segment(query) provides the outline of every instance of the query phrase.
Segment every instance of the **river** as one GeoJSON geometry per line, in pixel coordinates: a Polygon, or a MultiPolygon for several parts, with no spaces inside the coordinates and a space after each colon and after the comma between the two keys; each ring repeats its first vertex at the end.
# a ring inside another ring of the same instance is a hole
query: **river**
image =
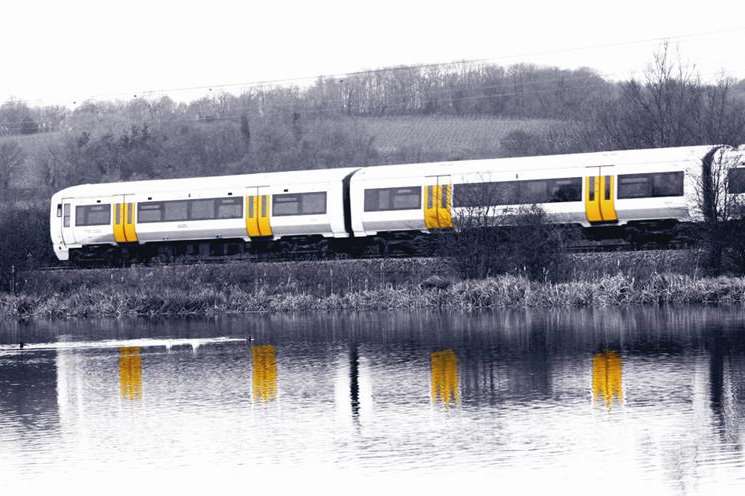
{"type": "Polygon", "coordinates": [[[157,320],[0,323],[0,488],[57,490],[67,486],[99,493],[102,487],[127,495],[142,483],[186,490],[322,489],[328,494],[406,488],[432,493],[492,489],[507,493],[569,490],[573,493],[735,494],[745,488],[744,422],[745,418],[745,311],[708,307],[685,307],[452,314],[381,313],[363,314],[255,315],[208,320],[157,320]]]}

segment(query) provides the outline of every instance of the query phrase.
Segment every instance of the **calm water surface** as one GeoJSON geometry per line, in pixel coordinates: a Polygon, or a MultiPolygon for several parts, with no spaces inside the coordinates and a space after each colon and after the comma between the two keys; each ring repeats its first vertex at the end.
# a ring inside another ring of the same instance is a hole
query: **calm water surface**
{"type": "Polygon", "coordinates": [[[34,488],[97,481],[121,490],[140,478],[176,479],[185,486],[214,477],[224,485],[244,490],[261,482],[327,485],[330,492],[350,492],[343,476],[367,477],[371,482],[408,477],[425,491],[487,487],[512,492],[543,489],[627,494],[638,489],[665,494],[738,494],[745,486],[744,425],[745,417],[745,312],[710,308],[679,308],[484,314],[377,314],[243,317],[208,321],[190,320],[0,324],[0,488],[34,488]],[[20,339],[28,344],[22,352],[16,348],[20,339]]]}

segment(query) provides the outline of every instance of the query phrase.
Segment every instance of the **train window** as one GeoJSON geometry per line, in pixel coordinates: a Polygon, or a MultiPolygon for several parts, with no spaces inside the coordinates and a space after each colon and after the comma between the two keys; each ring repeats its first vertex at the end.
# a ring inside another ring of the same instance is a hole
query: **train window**
{"type": "Polygon", "coordinates": [[[421,195],[421,187],[382,188],[365,190],[364,207],[364,211],[412,210],[422,208],[421,195]]]}
{"type": "Polygon", "coordinates": [[[307,215],[312,214],[326,214],[326,192],[319,192],[317,193],[307,193],[301,194],[302,206],[302,213],[307,215]]]}
{"type": "Polygon", "coordinates": [[[481,183],[463,184],[456,184],[454,188],[454,207],[476,207],[502,205],[508,205],[517,203],[518,186],[516,181],[508,182],[481,183]]]}
{"type": "Polygon", "coordinates": [[[75,226],[86,226],[107,225],[111,223],[111,204],[95,204],[97,205],[77,206],[76,209],[76,213],[75,226]]]}
{"type": "Polygon", "coordinates": [[[507,182],[492,183],[488,189],[487,203],[480,205],[507,205],[520,203],[519,198],[519,181],[509,181],[507,182]]]}
{"type": "Polygon", "coordinates": [[[611,198],[611,177],[609,176],[605,176],[604,179],[604,194],[605,200],[610,200],[611,198]]]}
{"type": "Polygon", "coordinates": [[[159,222],[163,221],[163,202],[147,202],[138,204],[138,219],[139,223],[159,222]]]}
{"type": "Polygon", "coordinates": [[[67,203],[63,205],[63,227],[69,228],[70,226],[71,208],[71,204],[67,203]]]}
{"type": "Polygon", "coordinates": [[[188,220],[202,220],[215,219],[215,199],[201,199],[197,200],[189,200],[189,209],[188,220]]]}
{"type": "Polygon", "coordinates": [[[554,179],[549,182],[549,202],[562,202],[581,201],[581,177],[574,178],[554,179]]]}
{"type": "Polygon", "coordinates": [[[203,220],[222,219],[243,218],[242,198],[228,198],[219,198],[154,202],[144,202],[138,204],[138,219],[139,223],[160,222],[173,222],[189,220],[203,220]]]}
{"type": "Polygon", "coordinates": [[[683,196],[684,192],[684,176],[683,172],[668,172],[664,173],[634,174],[618,175],[618,199],[626,199],[652,197],[683,196]]]}
{"type": "Polygon", "coordinates": [[[651,175],[647,174],[633,174],[629,175],[618,175],[618,199],[634,198],[651,197],[651,175]]]}
{"type": "Polygon", "coordinates": [[[58,218],[62,217],[62,204],[57,204],[56,213],[56,217],[58,217],[58,218]]]}
{"type": "Polygon", "coordinates": [[[312,193],[301,193],[273,195],[272,212],[274,216],[305,215],[322,214],[326,214],[326,192],[314,192],[312,193]]]}
{"type": "Polygon", "coordinates": [[[183,221],[188,219],[188,202],[185,200],[181,200],[177,201],[170,201],[162,202],[163,210],[162,221],[170,222],[183,221]]]}
{"type": "Polygon", "coordinates": [[[217,219],[222,219],[242,218],[243,215],[242,202],[241,198],[223,198],[216,200],[217,219]]]}
{"type": "Polygon", "coordinates": [[[745,168],[734,168],[728,171],[727,188],[727,192],[734,194],[740,194],[745,193],[745,168]]]}
{"type": "Polygon", "coordinates": [[[459,207],[472,207],[561,202],[581,201],[581,178],[562,178],[556,179],[517,181],[511,181],[488,183],[461,184],[455,185],[454,206],[459,207]]]}
{"type": "Polygon", "coordinates": [[[117,225],[121,224],[121,209],[118,203],[117,205],[116,203],[114,211],[115,213],[115,217],[114,224],[117,225]]]}
{"type": "Polygon", "coordinates": [[[282,195],[273,195],[273,210],[274,216],[300,215],[300,199],[298,194],[284,194],[282,195]]]}
{"type": "Polygon", "coordinates": [[[588,198],[590,202],[595,201],[595,185],[596,181],[595,177],[590,177],[588,183],[588,198]]]}
{"type": "Polygon", "coordinates": [[[519,196],[518,194],[519,203],[535,204],[548,202],[548,195],[547,191],[548,181],[544,180],[533,180],[529,181],[523,181],[519,183],[519,196]]]}
{"type": "Polygon", "coordinates": [[[653,194],[655,197],[668,196],[682,196],[684,193],[684,176],[683,172],[672,172],[668,173],[657,173],[653,175],[653,194]]]}
{"type": "Polygon", "coordinates": [[[390,200],[393,210],[408,209],[417,209],[421,208],[421,188],[398,188],[390,192],[390,200]]]}

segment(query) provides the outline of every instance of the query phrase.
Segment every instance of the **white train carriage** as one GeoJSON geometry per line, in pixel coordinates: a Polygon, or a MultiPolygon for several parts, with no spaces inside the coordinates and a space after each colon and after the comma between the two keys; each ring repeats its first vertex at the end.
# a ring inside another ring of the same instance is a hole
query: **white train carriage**
{"type": "Polygon", "coordinates": [[[342,238],[350,236],[344,213],[345,180],[356,168],[269,173],[214,177],[113,183],[75,186],[59,191],[51,198],[51,235],[55,253],[60,260],[69,260],[71,250],[92,250],[120,246],[134,249],[152,243],[198,240],[241,239],[246,242],[295,236],[320,236],[332,238],[342,238]]]}
{"type": "MultiPolygon", "coordinates": [[[[687,147],[465,161],[438,163],[365,167],[353,175],[350,184],[352,227],[356,237],[372,236],[385,232],[410,231],[427,231],[452,228],[460,215],[467,215],[472,207],[495,206],[494,215],[524,205],[539,204],[554,222],[579,224],[586,227],[597,225],[622,225],[630,222],[674,219],[680,221],[698,217],[696,189],[704,157],[716,147],[710,146],[687,147]]],[[[719,160],[726,153],[733,153],[730,147],[717,148],[719,160]]]]}
{"type": "Polygon", "coordinates": [[[60,260],[68,260],[72,249],[76,255],[124,253],[150,257],[163,247],[183,246],[193,241],[202,246],[222,240],[264,241],[292,237],[357,238],[332,244],[333,248],[360,254],[379,234],[410,239],[410,234],[455,228],[458,220],[487,205],[494,215],[524,205],[539,204],[554,222],[578,224],[586,227],[602,225],[621,226],[632,222],[701,220],[700,190],[703,159],[711,155],[726,179],[717,183],[738,194],[745,193],[745,146],[736,150],[726,146],[685,147],[547,156],[270,173],[76,186],[58,192],[52,197],[50,226],[54,250],[60,260]]]}

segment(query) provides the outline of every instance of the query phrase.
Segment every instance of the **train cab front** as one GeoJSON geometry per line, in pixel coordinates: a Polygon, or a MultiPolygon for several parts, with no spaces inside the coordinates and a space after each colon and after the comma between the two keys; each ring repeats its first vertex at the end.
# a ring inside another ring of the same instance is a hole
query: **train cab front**
{"type": "Polygon", "coordinates": [[[66,205],[67,212],[65,216],[65,206],[62,201],[62,195],[60,191],[51,198],[50,219],[50,236],[54,252],[58,260],[63,261],[68,261],[70,257],[69,253],[69,249],[63,235],[64,223],[67,222],[67,227],[69,230],[70,214],[70,204],[66,205]]]}

